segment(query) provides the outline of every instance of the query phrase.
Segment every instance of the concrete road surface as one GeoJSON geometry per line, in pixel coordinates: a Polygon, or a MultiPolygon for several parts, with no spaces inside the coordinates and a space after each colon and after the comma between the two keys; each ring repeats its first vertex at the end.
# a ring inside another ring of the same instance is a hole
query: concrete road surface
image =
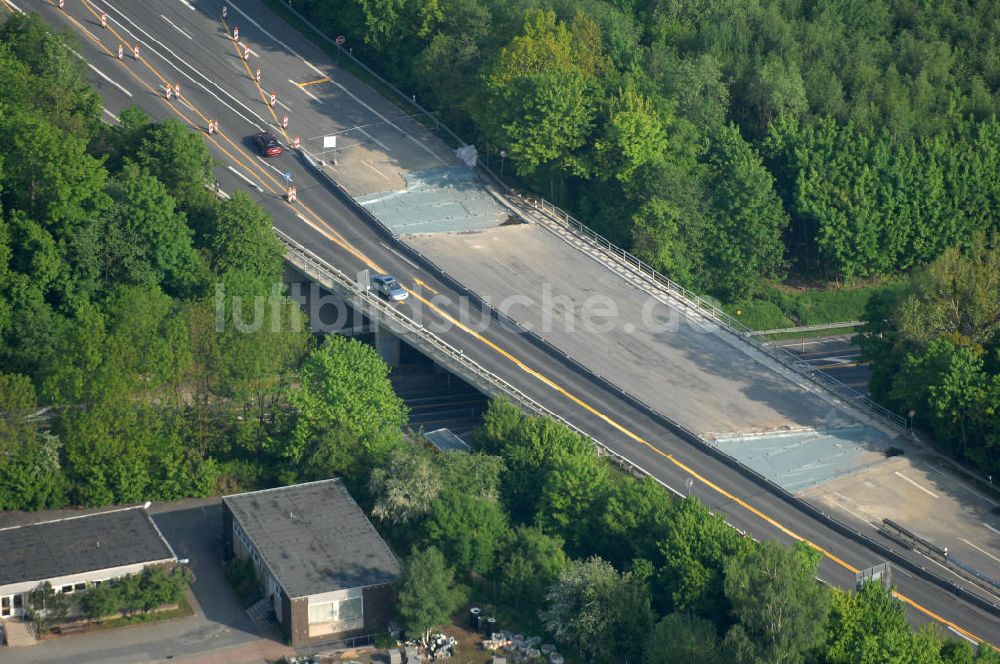
{"type": "MultiPolygon", "coordinates": [[[[682,489],[690,478],[693,493],[715,509],[724,510],[731,524],[750,534],[786,542],[806,538],[827,553],[819,574],[839,587],[852,587],[856,570],[882,561],[872,550],[756,484],[747,475],[677,435],[665,423],[609,385],[594,378],[561,355],[502,325],[491,324],[483,332],[458,325],[462,291],[358,214],[357,209],[297,154],[262,161],[254,154],[248,137],[260,130],[277,131],[279,116],[289,112],[301,137],[319,136],[329,129],[332,115],[349,112],[351,119],[337,121],[351,126],[371,120],[373,108],[386,118],[394,107],[332,63],[322,52],[253,0],[230,3],[230,17],[238,17],[241,37],[252,46],[251,62],[245,65],[219,15],[222,2],[71,1],[63,12],[46,3],[14,1],[40,13],[58,27],[80,35],[80,54],[93,68],[86,71],[103,98],[109,120],[128,105],[139,104],[156,119],[175,118],[203,131],[209,118],[219,118],[222,133],[205,139],[221,165],[216,173],[223,191],[245,190],[273,215],[276,227],[310,248],[319,258],[352,274],[364,267],[396,275],[414,294],[401,310],[485,367],[667,484],[682,489]],[[336,79],[334,106],[326,107],[303,93],[308,77],[336,79]],[[250,81],[248,72],[260,65],[286,108],[272,109],[250,81]],[[114,54],[118,44],[142,40],[142,60],[119,62],[114,54]],[[297,185],[299,200],[291,206],[283,200],[286,172],[297,185]],[[164,100],[164,85],[179,80],[184,94],[182,101],[164,100]],[[100,29],[99,12],[104,10],[112,20],[107,31],[100,29]]],[[[897,576],[899,591],[909,600],[914,622],[933,620],[969,636],[1000,643],[1000,627],[996,617],[919,576],[897,576]]],[[[402,121],[371,135],[387,146],[393,132],[409,146],[387,156],[390,163],[444,156],[419,134],[408,133],[402,121]]]]}

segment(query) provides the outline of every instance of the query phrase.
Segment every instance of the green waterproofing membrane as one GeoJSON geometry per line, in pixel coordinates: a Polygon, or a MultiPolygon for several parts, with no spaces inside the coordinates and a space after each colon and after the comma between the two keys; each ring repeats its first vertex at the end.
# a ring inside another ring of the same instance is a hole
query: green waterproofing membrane
{"type": "Polygon", "coordinates": [[[886,451],[893,445],[891,439],[876,428],[860,425],[839,428],[724,437],[709,442],[715,447],[789,491],[795,492],[863,469],[886,460],[886,451]]]}
{"type": "Polygon", "coordinates": [[[404,190],[377,193],[359,197],[356,200],[397,235],[425,233],[456,232],[479,230],[500,226],[508,220],[509,214],[486,190],[470,167],[459,165],[414,172],[403,175],[407,185],[404,190]]]}

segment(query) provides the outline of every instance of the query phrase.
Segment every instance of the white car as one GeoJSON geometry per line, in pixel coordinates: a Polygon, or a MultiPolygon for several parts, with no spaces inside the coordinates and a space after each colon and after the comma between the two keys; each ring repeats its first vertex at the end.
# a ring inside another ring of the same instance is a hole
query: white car
{"type": "Polygon", "coordinates": [[[376,275],[370,278],[371,287],[380,295],[392,302],[401,302],[409,298],[409,292],[401,286],[395,278],[389,275],[376,275]]]}

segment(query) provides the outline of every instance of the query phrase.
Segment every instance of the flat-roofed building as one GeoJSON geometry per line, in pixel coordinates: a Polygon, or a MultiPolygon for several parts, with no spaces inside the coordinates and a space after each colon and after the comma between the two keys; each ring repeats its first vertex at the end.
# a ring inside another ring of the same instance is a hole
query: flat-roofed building
{"type": "Polygon", "coordinates": [[[132,507],[15,526],[0,528],[0,620],[22,616],[25,612],[28,593],[48,581],[57,592],[70,594],[82,591],[93,584],[140,572],[148,566],[175,563],[177,558],[144,507],[132,507]]]}
{"type": "Polygon", "coordinates": [[[224,539],[236,557],[252,561],[265,596],[270,600],[277,620],[293,647],[336,641],[376,634],[387,626],[393,612],[392,584],[400,572],[398,560],[338,478],[223,497],[224,539]]]}

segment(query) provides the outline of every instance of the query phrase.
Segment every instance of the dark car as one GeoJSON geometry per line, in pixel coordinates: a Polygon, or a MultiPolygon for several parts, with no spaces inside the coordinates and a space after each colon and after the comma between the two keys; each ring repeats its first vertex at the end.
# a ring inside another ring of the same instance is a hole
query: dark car
{"type": "Polygon", "coordinates": [[[262,132],[255,135],[254,139],[261,154],[268,157],[277,156],[283,153],[283,148],[274,135],[267,132],[262,132]]]}

